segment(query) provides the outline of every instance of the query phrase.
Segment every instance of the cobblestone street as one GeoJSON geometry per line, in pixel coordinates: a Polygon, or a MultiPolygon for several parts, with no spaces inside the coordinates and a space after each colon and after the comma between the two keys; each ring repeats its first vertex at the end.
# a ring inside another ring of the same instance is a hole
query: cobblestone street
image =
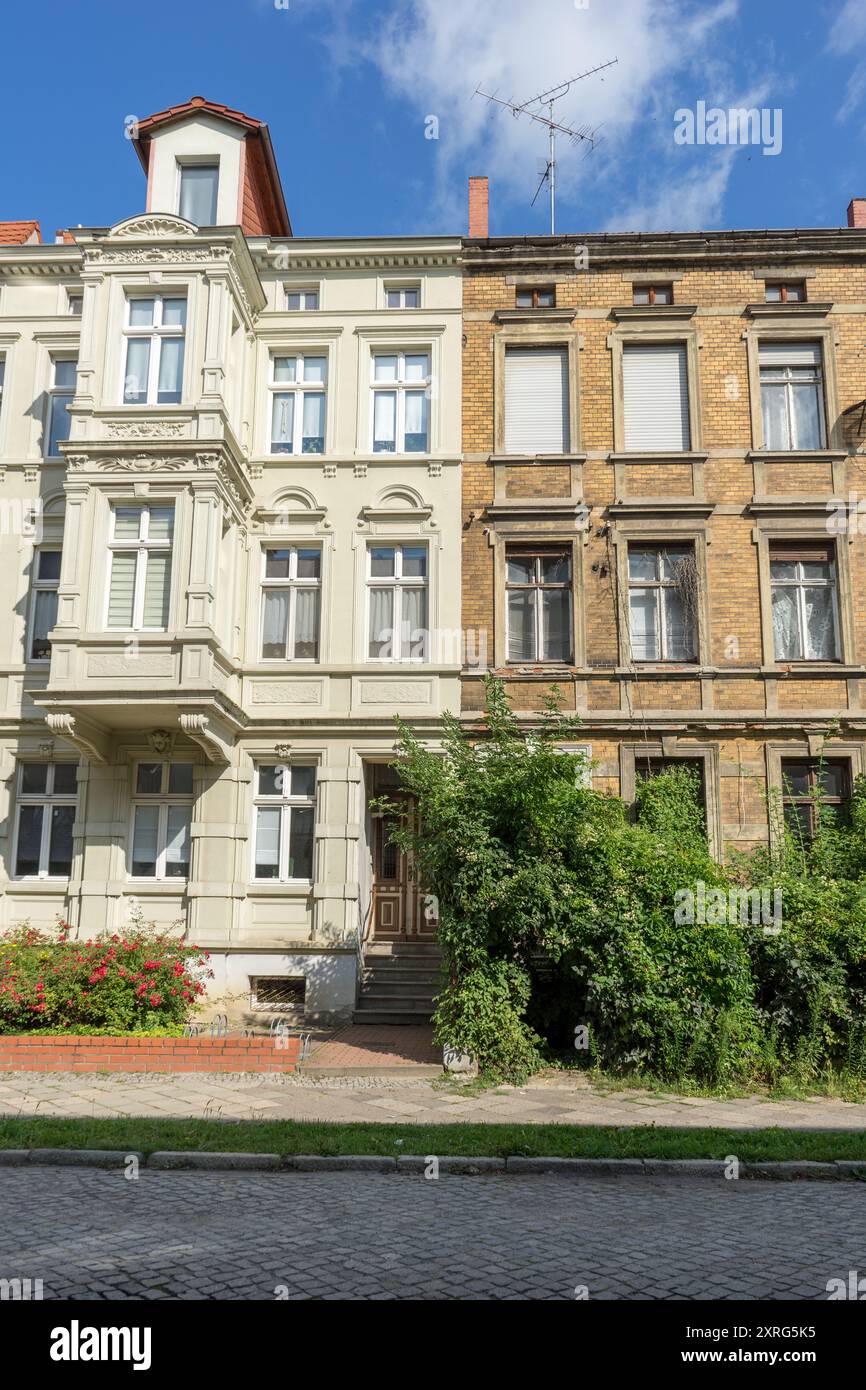
{"type": "Polygon", "coordinates": [[[48,1169],[3,1171],[4,1222],[0,1238],[0,1278],[42,1279],[46,1299],[565,1299],[585,1285],[590,1299],[827,1299],[827,1281],[866,1267],[863,1188],[854,1184],[673,1181],[665,1179],[445,1176],[434,1182],[421,1176],[360,1174],[198,1174],[142,1172],[138,1180],[126,1180],[120,1172],[48,1169]]]}

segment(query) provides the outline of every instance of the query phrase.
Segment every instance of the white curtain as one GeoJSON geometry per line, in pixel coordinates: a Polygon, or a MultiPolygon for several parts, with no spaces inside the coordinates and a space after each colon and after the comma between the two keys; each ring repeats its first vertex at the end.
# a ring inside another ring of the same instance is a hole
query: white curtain
{"type": "Polygon", "coordinates": [[[285,658],[289,595],[287,590],[266,590],[264,599],[262,655],[267,659],[285,658]]]}
{"type": "Polygon", "coordinates": [[[393,593],[392,589],[374,588],[370,590],[370,612],[369,657],[390,657],[396,654],[394,647],[393,618],[393,593]]]}
{"type": "Polygon", "coordinates": [[[775,658],[781,660],[792,660],[801,659],[803,655],[797,612],[797,590],[793,587],[774,586],[772,593],[772,609],[775,658]]]}
{"type": "Polygon", "coordinates": [[[317,659],[319,644],[319,590],[311,588],[300,588],[295,591],[295,631],[294,654],[297,659],[317,659]]]}
{"type": "Polygon", "coordinates": [[[425,588],[410,589],[403,589],[403,604],[401,646],[401,655],[422,658],[426,656],[428,645],[427,618],[427,592],[425,588]]]}

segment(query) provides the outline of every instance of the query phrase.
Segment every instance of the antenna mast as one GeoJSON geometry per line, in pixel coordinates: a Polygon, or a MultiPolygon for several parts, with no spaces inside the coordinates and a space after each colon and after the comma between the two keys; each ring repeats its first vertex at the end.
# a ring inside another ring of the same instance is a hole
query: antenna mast
{"type": "Polygon", "coordinates": [[[555,236],[556,214],[556,134],[566,135],[571,143],[587,142],[592,149],[595,144],[595,132],[585,127],[573,128],[556,121],[554,117],[554,104],[567,95],[573,85],[582,80],[604,70],[617,63],[619,59],[615,58],[604,63],[537,95],[521,104],[499,98],[495,93],[487,93],[477,87],[476,94],[511,111],[515,118],[524,115],[548,128],[549,150],[547,166],[536,194],[536,200],[546,180],[549,187],[550,213],[550,235],[555,236]],[[541,108],[547,106],[548,115],[542,114],[541,108]]]}

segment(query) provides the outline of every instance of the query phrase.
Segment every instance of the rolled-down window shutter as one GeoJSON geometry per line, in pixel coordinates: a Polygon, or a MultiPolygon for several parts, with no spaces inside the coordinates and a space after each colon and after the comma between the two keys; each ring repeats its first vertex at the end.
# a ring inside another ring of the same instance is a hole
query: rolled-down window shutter
{"type": "Polygon", "coordinates": [[[568,353],[566,348],[508,348],[505,359],[505,451],[510,454],[532,455],[565,453],[569,451],[568,353]]]}
{"type": "Polygon", "coordinates": [[[660,344],[626,344],[623,348],[624,442],[626,450],[681,451],[690,449],[689,396],[686,348],[684,344],[664,343],[660,344]]]}
{"type": "Polygon", "coordinates": [[[822,363],[822,351],[820,342],[790,342],[780,341],[772,342],[762,341],[759,346],[759,361],[761,366],[776,367],[820,367],[822,363]]]}

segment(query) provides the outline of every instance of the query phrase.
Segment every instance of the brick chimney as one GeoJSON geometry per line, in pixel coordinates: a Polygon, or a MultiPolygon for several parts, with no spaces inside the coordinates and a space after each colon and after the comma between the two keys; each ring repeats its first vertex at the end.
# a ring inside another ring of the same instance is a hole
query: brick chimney
{"type": "Polygon", "coordinates": [[[470,176],[469,181],[469,208],[468,235],[473,238],[487,238],[489,234],[489,195],[488,178],[484,176],[470,176]]]}
{"type": "Polygon", "coordinates": [[[853,198],[848,205],[847,214],[847,223],[850,228],[866,229],[866,198],[853,198]]]}

